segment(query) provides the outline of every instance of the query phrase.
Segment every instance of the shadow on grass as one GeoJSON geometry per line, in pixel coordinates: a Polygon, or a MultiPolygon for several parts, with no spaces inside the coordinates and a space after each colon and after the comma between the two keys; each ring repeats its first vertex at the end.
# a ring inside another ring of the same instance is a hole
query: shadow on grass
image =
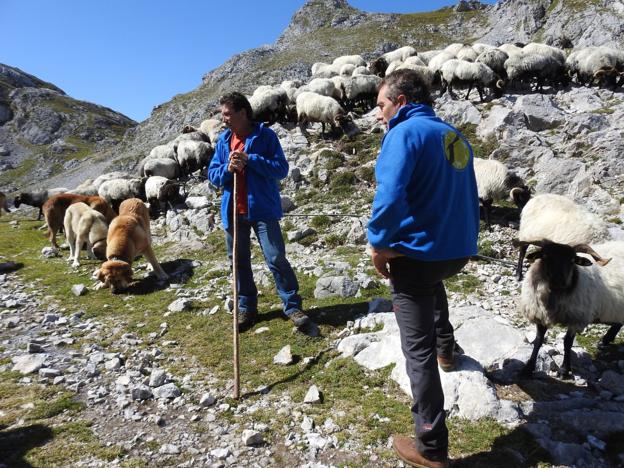
{"type": "Polygon", "coordinates": [[[52,430],[46,426],[38,424],[7,430],[0,430],[0,463],[4,463],[6,466],[15,467],[32,467],[23,457],[32,449],[45,444],[53,438],[52,430]]]}
{"type": "Polygon", "coordinates": [[[169,277],[168,281],[159,280],[155,275],[151,274],[134,282],[124,293],[135,295],[144,295],[166,289],[170,283],[186,283],[194,274],[193,260],[187,259],[178,259],[161,263],[161,265],[169,277]]]}
{"type": "MultiPolygon", "coordinates": [[[[492,225],[498,225],[502,227],[508,227],[510,222],[518,224],[520,219],[520,210],[515,207],[492,206],[490,210],[490,221],[492,225]]],[[[484,220],[483,210],[481,207],[480,215],[480,219],[484,220]]]]}
{"type": "Polygon", "coordinates": [[[19,262],[7,261],[9,262],[4,262],[0,263],[0,274],[8,273],[16,271],[24,267],[23,263],[19,262]]]}

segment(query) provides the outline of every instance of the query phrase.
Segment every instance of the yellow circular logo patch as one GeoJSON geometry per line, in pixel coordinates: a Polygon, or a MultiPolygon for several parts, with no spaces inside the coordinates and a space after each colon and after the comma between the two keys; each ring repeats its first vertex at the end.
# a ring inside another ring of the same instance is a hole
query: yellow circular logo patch
{"type": "Polygon", "coordinates": [[[444,136],[443,141],[445,156],[448,161],[455,169],[462,170],[467,166],[470,158],[470,149],[462,138],[456,133],[452,131],[448,131],[444,136]]]}

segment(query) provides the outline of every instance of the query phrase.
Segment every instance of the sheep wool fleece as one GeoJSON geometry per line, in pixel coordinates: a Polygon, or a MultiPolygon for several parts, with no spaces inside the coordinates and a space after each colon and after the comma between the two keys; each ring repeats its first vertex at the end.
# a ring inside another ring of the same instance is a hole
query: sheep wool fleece
{"type": "Polygon", "coordinates": [[[403,106],[389,122],[389,129],[383,140],[375,170],[377,189],[368,226],[368,240],[375,249],[391,248],[411,258],[422,261],[441,261],[468,257],[477,253],[477,241],[479,226],[479,206],[472,151],[468,143],[458,130],[437,117],[429,105],[412,103],[403,106]]]}
{"type": "MultiPolygon", "coordinates": [[[[268,221],[277,220],[282,217],[282,212],[278,181],[287,176],[289,167],[277,136],[274,131],[260,123],[256,123],[252,132],[246,139],[244,150],[249,157],[246,169],[247,201],[247,221],[268,221]]],[[[221,135],[217,141],[214,155],[208,167],[208,178],[215,186],[224,188],[221,206],[221,214],[224,230],[229,228],[228,209],[232,198],[233,176],[227,169],[230,151],[231,130],[227,129],[221,135]]]]}

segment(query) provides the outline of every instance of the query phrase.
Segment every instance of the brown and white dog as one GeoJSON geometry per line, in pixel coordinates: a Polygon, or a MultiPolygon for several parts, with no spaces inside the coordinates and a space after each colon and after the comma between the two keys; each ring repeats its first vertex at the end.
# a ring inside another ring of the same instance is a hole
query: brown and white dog
{"type": "Polygon", "coordinates": [[[68,207],[74,203],[83,202],[104,215],[109,224],[116,215],[106,200],[98,196],[89,196],[64,193],[50,197],[43,205],[42,208],[48,227],[48,237],[53,246],[57,248],[56,235],[59,229],[63,226],[65,214],[68,207]]]}
{"type": "Polygon", "coordinates": [[[168,276],[159,264],[151,247],[151,239],[149,213],[146,206],[140,199],[132,198],[124,201],[120,204],[119,214],[111,223],[108,230],[106,256],[108,260],[93,274],[101,283],[96,288],[110,287],[113,294],[128,288],[132,280],[132,262],[139,254],[143,254],[151,265],[158,278],[165,281],[168,276]]]}
{"type": "Polygon", "coordinates": [[[83,202],[79,202],[73,204],[67,208],[64,219],[64,225],[65,233],[70,249],[69,261],[73,260],[72,265],[76,267],[80,265],[79,259],[80,251],[85,243],[87,244],[87,251],[90,258],[96,258],[102,260],[106,259],[106,244],[108,228],[108,222],[103,214],[91,208],[83,202]]]}

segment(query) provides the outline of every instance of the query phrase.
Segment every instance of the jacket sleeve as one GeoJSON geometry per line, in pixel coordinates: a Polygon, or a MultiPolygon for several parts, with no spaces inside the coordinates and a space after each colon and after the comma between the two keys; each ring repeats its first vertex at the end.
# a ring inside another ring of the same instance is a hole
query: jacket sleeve
{"type": "Polygon", "coordinates": [[[215,154],[212,159],[207,170],[209,182],[218,187],[222,187],[227,183],[232,181],[233,177],[232,173],[228,172],[227,168],[228,164],[227,155],[225,150],[225,146],[222,139],[219,139],[216,147],[215,154]]]}
{"type": "Polygon", "coordinates": [[[409,206],[407,189],[412,177],[419,155],[420,147],[412,141],[408,141],[405,131],[387,135],[378,158],[375,170],[377,189],[373,202],[372,213],[368,226],[368,239],[370,244],[377,249],[387,248],[400,239],[394,238],[404,224],[410,222],[411,218],[409,206]]]}
{"type": "Polygon", "coordinates": [[[249,158],[247,166],[248,168],[261,176],[280,180],[284,178],[288,175],[289,166],[284,154],[277,135],[271,130],[264,145],[266,148],[262,154],[256,153],[248,153],[249,158]]]}

